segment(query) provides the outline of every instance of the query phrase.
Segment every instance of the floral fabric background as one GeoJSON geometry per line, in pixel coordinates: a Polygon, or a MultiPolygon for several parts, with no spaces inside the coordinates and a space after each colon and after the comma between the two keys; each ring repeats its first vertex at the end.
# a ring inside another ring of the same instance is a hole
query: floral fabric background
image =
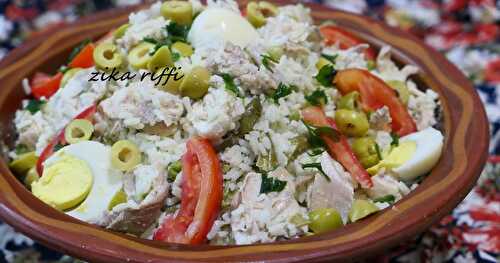
{"type": "MultiPolygon", "coordinates": [[[[455,210],[423,234],[376,258],[371,259],[366,262],[500,262],[500,0],[495,0],[348,0],[311,0],[333,7],[377,18],[393,26],[399,27],[412,33],[423,39],[427,44],[441,51],[472,80],[485,105],[490,122],[491,138],[489,162],[475,188],[455,210]]],[[[91,1],[77,0],[0,0],[0,60],[11,50],[34,35],[61,24],[73,21],[80,17],[100,10],[141,3],[143,0],[95,0],[91,1]]],[[[0,262],[80,262],[49,249],[14,231],[10,226],[0,223],[0,262]]]]}

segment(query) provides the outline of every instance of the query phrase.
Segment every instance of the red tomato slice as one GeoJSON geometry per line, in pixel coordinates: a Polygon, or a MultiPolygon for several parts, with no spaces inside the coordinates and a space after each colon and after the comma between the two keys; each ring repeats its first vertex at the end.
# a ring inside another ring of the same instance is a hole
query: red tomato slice
{"type": "Polygon", "coordinates": [[[33,78],[31,84],[31,90],[34,97],[38,99],[44,97],[48,99],[59,89],[61,81],[63,77],[63,74],[59,72],[54,76],[52,77],[46,74],[42,73],[36,73],[33,78]]]}
{"type": "Polygon", "coordinates": [[[334,82],[342,94],[346,94],[352,91],[359,91],[360,93],[362,106],[364,110],[369,111],[375,110],[385,105],[389,108],[390,115],[392,119],[392,128],[398,135],[403,136],[416,131],[417,130],[415,122],[408,112],[404,104],[398,99],[396,92],[383,81],[368,71],[360,69],[347,69],[339,71],[335,77],[334,82]]]}
{"type": "MultiPolygon", "coordinates": [[[[59,144],[63,145],[67,144],[64,135],[64,127],[48,144],[44,149],[40,155],[39,159],[37,161],[36,166],[36,170],[39,176],[43,176],[43,164],[54,152],[55,147],[59,144]]],[[[86,119],[91,120],[96,111],[96,105],[92,105],[77,115],[73,120],[80,119],[86,119]]]]}
{"type": "MultiPolygon", "coordinates": [[[[340,49],[347,49],[357,45],[365,43],[350,33],[346,31],[339,27],[332,25],[324,25],[326,26],[321,26],[319,30],[321,34],[325,40],[325,45],[333,45],[338,43],[340,49]]],[[[371,48],[367,48],[364,52],[366,58],[370,60],[375,60],[375,51],[371,48]]]]}
{"type": "Polygon", "coordinates": [[[70,68],[88,68],[93,66],[94,65],[93,54],[95,47],[94,43],[89,43],[79,52],[71,62],[69,65],[70,68]]]}
{"type": "Polygon", "coordinates": [[[489,62],[486,67],[485,74],[485,79],[490,82],[499,83],[500,83],[500,59],[496,59],[489,62]]]}
{"type": "MultiPolygon", "coordinates": [[[[328,151],[333,158],[342,164],[345,169],[350,173],[354,180],[358,182],[364,188],[370,188],[374,185],[370,176],[356,157],[347,141],[346,137],[342,135],[339,141],[336,141],[326,135],[320,135],[321,138],[327,146],[328,151]]],[[[316,127],[331,127],[338,131],[334,120],[326,116],[321,108],[313,106],[305,108],[302,113],[305,122],[316,127]]]]}
{"type": "Polygon", "coordinates": [[[211,230],[212,226],[220,211],[223,194],[223,181],[222,172],[219,159],[213,147],[207,139],[196,137],[191,139],[187,143],[187,151],[182,160],[182,189],[181,204],[179,212],[174,216],[168,216],[154,234],[153,239],[172,243],[193,244],[200,244],[205,242],[207,233],[211,230]]]}

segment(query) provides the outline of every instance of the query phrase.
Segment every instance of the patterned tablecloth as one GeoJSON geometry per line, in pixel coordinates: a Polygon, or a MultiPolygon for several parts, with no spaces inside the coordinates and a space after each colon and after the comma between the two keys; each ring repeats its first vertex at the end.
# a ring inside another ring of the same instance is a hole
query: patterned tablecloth
{"type": "MultiPolygon", "coordinates": [[[[427,44],[441,51],[470,78],[475,85],[485,105],[490,122],[491,133],[490,156],[489,162],[475,188],[453,212],[421,235],[369,262],[500,262],[500,0],[426,0],[421,1],[403,0],[312,0],[327,5],[377,18],[393,26],[400,27],[424,39],[427,44]]],[[[72,21],[81,16],[100,10],[143,2],[139,0],[96,0],[92,1],[76,0],[0,0],[0,59],[12,49],[30,37],[48,28],[72,21]]],[[[10,226],[0,223],[0,262],[78,262],[76,260],[49,249],[14,231],[10,226]]]]}

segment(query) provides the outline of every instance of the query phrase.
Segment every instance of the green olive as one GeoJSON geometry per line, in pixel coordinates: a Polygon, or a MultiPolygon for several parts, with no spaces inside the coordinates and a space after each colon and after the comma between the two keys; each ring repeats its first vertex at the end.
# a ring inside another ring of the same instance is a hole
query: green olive
{"type": "Polygon", "coordinates": [[[140,163],[142,158],[141,153],[136,145],[132,142],[128,140],[122,140],[117,142],[112,146],[111,151],[111,162],[114,167],[122,171],[129,171],[133,169],[140,163]]]}
{"type": "Polygon", "coordinates": [[[314,233],[318,234],[333,230],[343,226],[342,219],[338,211],[332,208],[319,208],[321,209],[316,209],[310,212],[309,213],[309,227],[314,233]]]}
{"type": "Polygon", "coordinates": [[[173,162],[168,166],[167,173],[167,179],[170,183],[174,182],[177,176],[182,170],[182,162],[178,160],[178,161],[173,162]]]}
{"type": "Polygon", "coordinates": [[[358,104],[359,92],[355,91],[353,91],[341,97],[337,102],[337,109],[357,110],[358,108],[358,104]]]}
{"type": "Polygon", "coordinates": [[[30,152],[19,155],[17,159],[13,160],[9,165],[10,169],[14,171],[17,174],[21,175],[25,173],[33,167],[35,166],[38,159],[34,151],[30,152]]]}
{"type": "Polygon", "coordinates": [[[274,16],[276,16],[278,12],[278,8],[274,5],[270,3],[265,1],[262,1],[258,3],[254,2],[249,2],[246,9],[247,13],[247,18],[250,23],[255,27],[260,27],[266,24],[267,17],[274,16]]]}
{"type": "Polygon", "coordinates": [[[73,78],[76,74],[77,73],[83,69],[79,68],[72,68],[65,72],[61,81],[61,88],[63,88],[69,81],[69,80],[73,78]]]}
{"type": "Polygon", "coordinates": [[[161,9],[161,14],[165,19],[169,19],[179,24],[184,25],[188,25],[192,23],[193,17],[193,9],[191,3],[184,1],[180,1],[172,0],[174,1],[169,1],[162,4],[161,9]]]}
{"type": "MultiPolygon", "coordinates": [[[[159,88],[163,90],[173,94],[178,95],[180,94],[180,86],[184,79],[184,78],[179,78],[182,74],[183,75],[182,71],[178,70],[179,79],[176,80],[174,76],[170,77],[166,83],[165,82],[166,78],[165,80],[161,80],[161,82],[158,87],[159,88]]],[[[166,71],[164,72],[168,72],[168,68],[162,68],[157,71],[156,70],[155,76],[160,76],[165,69],[166,71]]]]}
{"type": "Polygon", "coordinates": [[[365,135],[369,128],[369,123],[365,114],[360,112],[345,109],[341,109],[336,111],[335,115],[335,119],[340,131],[344,134],[350,136],[360,137],[365,135]]]}
{"type": "Polygon", "coordinates": [[[182,56],[185,57],[189,57],[193,54],[193,50],[192,46],[186,43],[177,41],[173,44],[172,44],[171,48],[173,52],[177,52],[178,53],[182,56]]]}
{"type": "Polygon", "coordinates": [[[360,219],[361,219],[375,212],[379,211],[379,208],[374,204],[371,201],[358,199],[353,202],[353,204],[349,213],[349,218],[351,222],[355,222],[360,219]]]}
{"type": "Polygon", "coordinates": [[[240,125],[239,130],[239,135],[242,136],[252,131],[255,124],[258,120],[260,117],[262,113],[262,106],[259,98],[257,97],[252,100],[248,105],[245,112],[239,122],[240,125]]]}
{"type": "Polygon", "coordinates": [[[94,49],[93,56],[94,61],[97,67],[104,70],[107,69],[117,68],[121,66],[123,62],[123,59],[116,46],[112,43],[108,42],[105,42],[100,44],[94,49]]]}
{"type": "Polygon", "coordinates": [[[374,139],[370,137],[363,137],[354,139],[351,146],[354,153],[364,167],[367,168],[371,167],[377,164],[380,160],[377,153],[377,147],[376,143],[374,139]]]}
{"type": "Polygon", "coordinates": [[[334,65],[329,60],[323,57],[320,57],[317,63],[316,64],[316,68],[319,70],[325,66],[328,65],[334,65]]]}
{"type": "Polygon", "coordinates": [[[38,180],[40,177],[37,172],[36,169],[36,167],[32,167],[25,176],[23,180],[24,185],[29,189],[31,189],[31,187],[32,183],[38,181],[38,180]]]}
{"type": "Polygon", "coordinates": [[[64,132],[65,139],[68,143],[73,144],[83,141],[86,141],[90,139],[94,131],[94,127],[92,123],[88,120],[84,119],[77,119],[70,122],[65,129],[65,134],[64,132]]]}
{"type": "Polygon", "coordinates": [[[174,65],[172,59],[171,53],[168,47],[169,46],[163,46],[156,51],[148,63],[148,69],[153,72],[154,72],[159,69],[165,67],[171,67],[174,65]]]}
{"type": "Polygon", "coordinates": [[[193,99],[198,99],[204,96],[208,91],[209,86],[210,74],[206,68],[199,66],[195,66],[183,79],[181,84],[179,88],[180,91],[183,96],[187,96],[193,99]]]}
{"type": "Polygon", "coordinates": [[[128,23],[122,25],[113,32],[113,35],[114,39],[118,39],[124,36],[126,32],[130,26],[128,23]]]}
{"type": "Polygon", "coordinates": [[[128,60],[130,64],[134,68],[138,70],[139,69],[147,69],[149,63],[151,59],[151,55],[150,53],[153,49],[155,46],[154,44],[146,42],[142,42],[131,50],[128,55],[128,60]]]}
{"type": "Polygon", "coordinates": [[[127,195],[123,189],[121,189],[117,192],[116,192],[109,204],[108,206],[108,210],[111,211],[116,205],[127,202],[127,195]]]}
{"type": "Polygon", "coordinates": [[[269,54],[269,56],[274,60],[278,62],[284,53],[283,47],[279,46],[273,46],[267,50],[267,54],[269,54]]]}
{"type": "Polygon", "coordinates": [[[391,87],[397,91],[397,95],[404,105],[407,105],[410,95],[410,93],[407,86],[406,86],[405,82],[401,81],[394,80],[390,81],[387,81],[387,84],[391,87]]]}

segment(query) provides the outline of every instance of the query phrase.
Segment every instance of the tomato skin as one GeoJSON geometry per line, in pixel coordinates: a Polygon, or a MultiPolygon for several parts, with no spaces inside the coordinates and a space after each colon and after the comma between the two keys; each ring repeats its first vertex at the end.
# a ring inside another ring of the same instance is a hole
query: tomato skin
{"type": "Polygon", "coordinates": [[[485,79],[490,82],[496,83],[500,83],[500,58],[491,61],[487,64],[485,72],[485,79]]]}
{"type": "MultiPolygon", "coordinates": [[[[47,145],[42,152],[39,157],[36,164],[36,170],[40,178],[43,174],[43,164],[54,152],[56,145],[60,144],[65,145],[67,143],[64,136],[64,127],[47,145]]],[[[73,120],[80,119],[86,119],[91,120],[97,109],[96,105],[92,105],[87,108],[76,116],[73,120]]]]}
{"type": "Polygon", "coordinates": [[[94,43],[89,43],[83,48],[71,62],[69,65],[70,68],[88,68],[93,66],[94,65],[93,54],[95,47],[94,43]]]}
{"type": "Polygon", "coordinates": [[[175,216],[168,216],[159,228],[154,234],[153,239],[172,243],[193,244],[201,244],[205,242],[206,236],[211,229],[215,220],[220,212],[223,195],[223,178],[219,160],[213,147],[207,139],[196,137],[190,139],[187,143],[187,150],[182,159],[182,187],[181,206],[178,212],[175,216]]]}
{"type": "MultiPolygon", "coordinates": [[[[343,167],[350,173],[354,180],[358,182],[364,188],[370,188],[374,185],[370,176],[361,164],[353,152],[345,136],[342,135],[339,141],[335,141],[326,135],[320,135],[321,138],[327,146],[328,151],[333,158],[342,164],[343,167]]],[[[302,115],[305,122],[316,127],[323,127],[325,126],[330,127],[338,131],[334,120],[326,116],[321,108],[314,106],[305,108],[302,112],[302,115]]]]}
{"type": "Polygon", "coordinates": [[[31,91],[34,97],[40,100],[42,97],[49,98],[56,93],[60,86],[63,76],[60,72],[52,77],[46,74],[42,73],[36,73],[33,78],[31,84],[31,91]]]}
{"type": "MultiPolygon", "coordinates": [[[[319,28],[321,34],[325,40],[325,45],[333,45],[338,43],[340,49],[347,49],[355,46],[361,44],[365,43],[352,34],[348,32],[337,26],[331,25],[324,25],[319,28]]],[[[366,59],[371,60],[375,60],[376,55],[374,50],[369,47],[364,52],[366,59]]]]}
{"type": "Polygon", "coordinates": [[[407,110],[404,104],[398,98],[395,91],[391,88],[383,81],[368,71],[360,69],[346,69],[338,72],[334,79],[334,82],[341,93],[346,94],[352,91],[359,91],[360,93],[362,107],[366,111],[372,111],[380,108],[386,105],[389,109],[390,115],[392,119],[392,128],[399,136],[403,136],[415,132],[417,129],[415,122],[407,110]]]}

